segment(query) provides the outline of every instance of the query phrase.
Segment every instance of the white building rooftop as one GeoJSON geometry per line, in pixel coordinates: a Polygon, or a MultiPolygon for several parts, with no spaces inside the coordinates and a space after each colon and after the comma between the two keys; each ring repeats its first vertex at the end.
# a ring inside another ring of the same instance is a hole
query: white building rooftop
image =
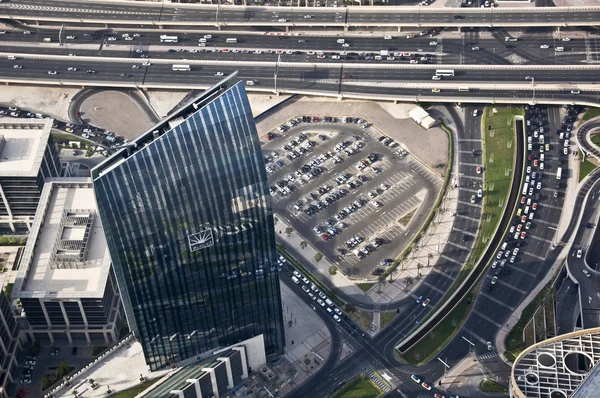
{"type": "Polygon", "coordinates": [[[108,276],[111,261],[106,240],[97,210],[91,179],[87,178],[57,178],[48,180],[43,189],[34,224],[29,236],[13,289],[12,298],[83,298],[102,297],[108,276]]]}
{"type": "Polygon", "coordinates": [[[44,156],[44,152],[49,138],[53,122],[53,119],[40,119],[30,118],[26,119],[6,118],[0,118],[0,176],[20,176],[25,177],[37,175],[44,156]]]}

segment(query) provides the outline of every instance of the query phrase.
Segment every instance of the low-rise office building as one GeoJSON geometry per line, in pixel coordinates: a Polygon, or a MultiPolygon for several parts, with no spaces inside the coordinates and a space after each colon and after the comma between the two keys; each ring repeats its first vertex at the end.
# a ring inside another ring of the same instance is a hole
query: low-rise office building
{"type": "Polygon", "coordinates": [[[48,178],[59,177],[63,173],[56,148],[50,134],[53,123],[53,119],[24,119],[2,118],[0,122],[0,228],[15,233],[26,233],[31,229],[42,190],[45,182],[48,178]]]}
{"type": "Polygon", "coordinates": [[[22,317],[23,325],[22,332],[27,340],[60,345],[85,345],[95,341],[107,344],[117,341],[121,322],[123,318],[119,292],[111,265],[111,261],[104,232],[97,212],[91,180],[87,178],[56,178],[48,181],[42,190],[39,207],[21,261],[11,296],[22,317]]]}
{"type": "Polygon", "coordinates": [[[213,352],[210,356],[198,361],[182,366],[175,371],[169,374],[138,396],[146,398],[203,398],[210,397],[219,398],[247,378],[250,372],[258,370],[266,364],[264,337],[260,335],[229,347],[213,352]]]}
{"type": "MultiPolygon", "coordinates": [[[[19,333],[19,329],[11,308],[8,298],[3,291],[0,291],[0,398],[8,398],[9,396],[6,390],[9,383],[13,383],[17,381],[18,375],[14,375],[14,370],[17,365],[16,352],[22,349],[22,345],[18,337],[19,333]]],[[[0,286],[4,285],[3,278],[0,278],[0,286]]]]}

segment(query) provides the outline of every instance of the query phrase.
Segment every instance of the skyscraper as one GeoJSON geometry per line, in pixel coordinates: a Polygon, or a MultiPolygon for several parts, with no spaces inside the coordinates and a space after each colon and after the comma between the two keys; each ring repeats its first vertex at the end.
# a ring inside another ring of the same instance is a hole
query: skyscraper
{"type": "Polygon", "coordinates": [[[283,353],[284,338],[272,210],[270,206],[266,174],[256,129],[245,89],[233,74],[145,133],[92,171],[97,202],[129,324],[135,335],[142,344],[147,363],[152,370],[263,334],[267,358],[283,353]]]}

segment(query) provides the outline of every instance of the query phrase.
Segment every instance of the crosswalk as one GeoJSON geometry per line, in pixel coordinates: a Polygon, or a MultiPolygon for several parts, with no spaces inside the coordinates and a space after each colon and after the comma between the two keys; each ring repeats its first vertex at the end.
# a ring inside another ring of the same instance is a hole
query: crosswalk
{"type": "Polygon", "coordinates": [[[363,371],[370,379],[370,380],[385,392],[387,392],[391,391],[391,389],[390,385],[382,381],[381,378],[376,375],[370,368],[365,367],[364,369],[363,367],[363,371]]]}
{"type": "Polygon", "coordinates": [[[483,361],[494,357],[498,355],[498,353],[494,350],[478,356],[478,361],[483,361]]]}

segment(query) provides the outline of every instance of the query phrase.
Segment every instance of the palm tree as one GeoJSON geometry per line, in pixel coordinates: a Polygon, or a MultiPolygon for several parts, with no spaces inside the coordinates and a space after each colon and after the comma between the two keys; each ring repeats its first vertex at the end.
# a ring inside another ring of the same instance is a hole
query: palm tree
{"type": "Polygon", "coordinates": [[[381,287],[386,284],[385,277],[379,277],[377,282],[378,290],[379,295],[381,292],[381,287]]]}
{"type": "Polygon", "coordinates": [[[414,283],[414,278],[411,276],[409,275],[404,278],[405,284],[405,291],[408,292],[414,283]]]}
{"type": "Polygon", "coordinates": [[[392,283],[393,281],[393,277],[398,274],[398,271],[396,267],[394,267],[390,272],[390,278],[389,282],[392,283]]]}

